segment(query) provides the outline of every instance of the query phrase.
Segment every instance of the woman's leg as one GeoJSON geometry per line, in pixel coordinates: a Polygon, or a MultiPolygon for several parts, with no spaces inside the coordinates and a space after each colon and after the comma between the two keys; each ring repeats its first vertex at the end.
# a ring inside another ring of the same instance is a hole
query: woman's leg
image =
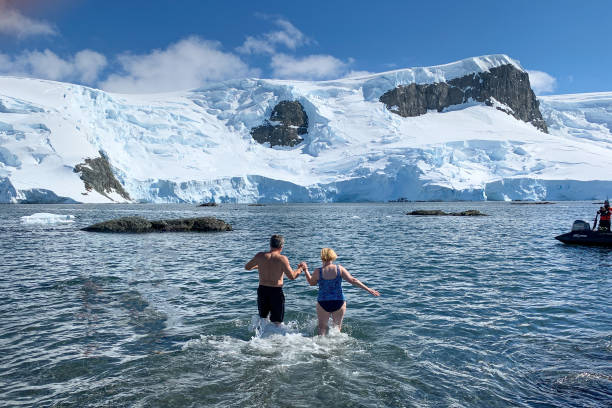
{"type": "Polygon", "coordinates": [[[328,331],[328,322],[330,315],[330,313],[326,311],[320,306],[318,302],[317,301],[316,307],[318,319],[318,325],[319,335],[326,335],[328,331]]]}
{"type": "Polygon", "coordinates": [[[338,330],[341,331],[343,318],[346,311],[346,302],[344,302],[343,306],[339,309],[338,310],[331,313],[333,322],[336,327],[338,327],[338,330]]]}

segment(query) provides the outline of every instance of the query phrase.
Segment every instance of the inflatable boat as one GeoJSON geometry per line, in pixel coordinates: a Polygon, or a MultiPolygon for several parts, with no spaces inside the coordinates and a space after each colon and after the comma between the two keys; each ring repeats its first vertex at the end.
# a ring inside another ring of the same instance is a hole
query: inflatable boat
{"type": "Polygon", "coordinates": [[[580,220],[576,220],[573,224],[571,232],[565,233],[554,238],[566,244],[597,246],[605,246],[612,247],[612,232],[608,232],[592,231],[588,222],[580,220]]]}

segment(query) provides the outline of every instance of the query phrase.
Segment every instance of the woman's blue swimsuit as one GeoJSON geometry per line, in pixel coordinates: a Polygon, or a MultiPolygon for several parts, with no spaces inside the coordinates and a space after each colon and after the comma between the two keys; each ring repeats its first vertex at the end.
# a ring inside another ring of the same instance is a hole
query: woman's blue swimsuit
{"type": "Polygon", "coordinates": [[[327,312],[330,313],[337,311],[345,304],[345,298],[342,289],[341,281],[342,281],[340,269],[338,265],[336,265],[337,276],[332,279],[323,279],[323,268],[320,268],[318,284],[319,285],[318,300],[319,305],[327,312]]]}

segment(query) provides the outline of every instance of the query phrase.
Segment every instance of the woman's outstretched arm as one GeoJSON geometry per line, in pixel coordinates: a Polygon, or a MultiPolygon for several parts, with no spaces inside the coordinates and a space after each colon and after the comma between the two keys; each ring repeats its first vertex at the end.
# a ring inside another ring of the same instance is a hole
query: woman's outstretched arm
{"type": "Polygon", "coordinates": [[[368,287],[356,278],[351,275],[344,267],[340,265],[340,269],[342,278],[349,283],[355,286],[359,287],[368,292],[374,296],[380,296],[380,293],[377,291],[368,287]]]}
{"type": "Polygon", "coordinates": [[[310,286],[314,286],[316,285],[318,281],[318,277],[316,269],[312,276],[310,275],[307,264],[304,262],[300,265],[302,265],[305,275],[306,279],[310,286]]]}

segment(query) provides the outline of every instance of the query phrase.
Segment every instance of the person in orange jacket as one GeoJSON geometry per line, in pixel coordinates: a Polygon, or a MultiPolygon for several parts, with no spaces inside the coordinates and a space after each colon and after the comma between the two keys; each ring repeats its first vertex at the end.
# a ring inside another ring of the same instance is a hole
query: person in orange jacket
{"type": "Polygon", "coordinates": [[[600,218],[599,225],[599,231],[606,232],[610,232],[612,211],[610,208],[609,200],[606,200],[603,207],[597,212],[600,218]]]}

